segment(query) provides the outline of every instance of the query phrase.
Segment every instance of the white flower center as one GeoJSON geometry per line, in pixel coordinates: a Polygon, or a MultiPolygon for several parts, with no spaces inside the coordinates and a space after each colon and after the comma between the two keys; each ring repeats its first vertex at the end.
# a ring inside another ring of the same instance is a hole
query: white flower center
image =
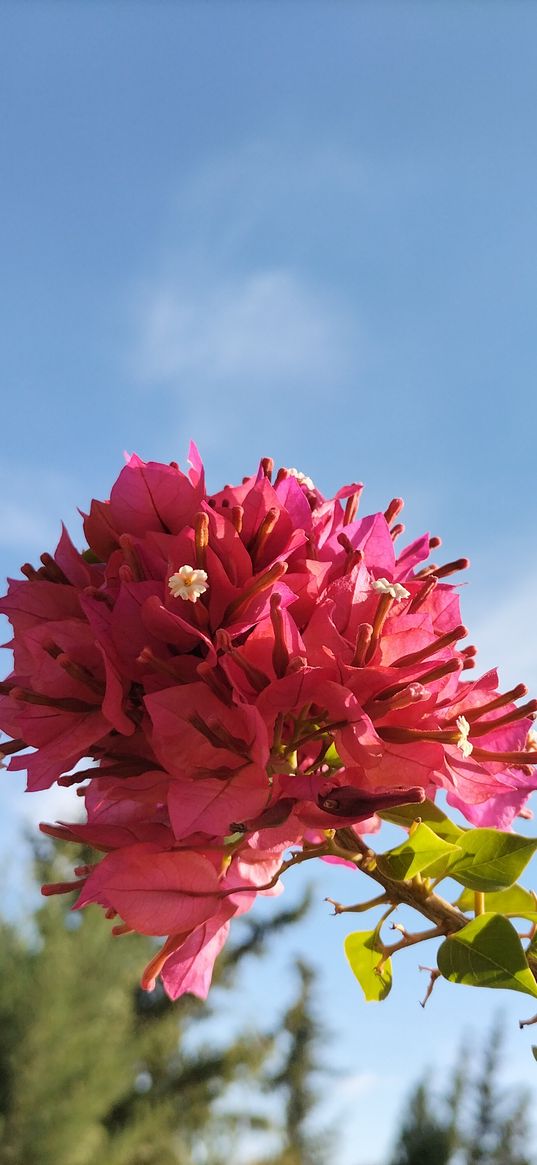
{"type": "Polygon", "coordinates": [[[310,490],[314,490],[315,488],[314,484],[311,478],[300,471],[296,468],[292,467],[287,470],[288,474],[292,476],[297,480],[299,484],[303,485],[310,490]]]}
{"type": "Polygon", "coordinates": [[[464,758],[469,757],[473,751],[473,746],[468,738],[470,731],[470,725],[466,718],[462,715],[457,718],[456,723],[459,734],[456,744],[464,758]]]}
{"type": "Polygon", "coordinates": [[[174,598],[181,598],[191,602],[195,602],[207,591],[208,587],[207,574],[204,570],[196,569],[189,565],[183,565],[180,569],[169,578],[168,583],[171,593],[174,598]]]}
{"type": "Polygon", "coordinates": [[[382,594],[388,595],[395,600],[400,601],[409,597],[410,593],[405,587],[398,583],[394,583],[383,577],[371,582],[372,589],[382,594]]]}

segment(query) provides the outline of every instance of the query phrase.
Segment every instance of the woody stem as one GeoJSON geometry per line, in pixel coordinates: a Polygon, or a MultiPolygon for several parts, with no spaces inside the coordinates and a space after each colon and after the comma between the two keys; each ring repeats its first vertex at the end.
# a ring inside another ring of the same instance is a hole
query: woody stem
{"type": "MultiPolygon", "coordinates": [[[[462,930],[470,921],[468,917],[456,907],[438,895],[423,880],[397,881],[382,873],[376,862],[376,855],[349,827],[335,830],[332,852],[349,860],[354,860],[358,868],[379,884],[383,889],[387,899],[395,905],[408,905],[434,924],[439,934],[450,935],[462,930]]],[[[537,957],[526,952],[527,961],[534,976],[537,980],[537,957]]]]}
{"type": "Polygon", "coordinates": [[[335,848],[341,857],[353,855],[359,868],[382,887],[388,900],[394,904],[402,904],[410,906],[434,924],[442,934],[453,934],[465,927],[469,920],[460,910],[435,893],[422,881],[397,881],[382,873],[376,863],[376,856],[350,828],[340,828],[335,833],[335,848]]]}

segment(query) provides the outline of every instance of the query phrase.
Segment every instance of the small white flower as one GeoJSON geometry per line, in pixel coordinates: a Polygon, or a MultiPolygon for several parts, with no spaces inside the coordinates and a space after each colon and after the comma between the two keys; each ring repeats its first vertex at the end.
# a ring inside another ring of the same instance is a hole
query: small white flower
{"type": "Polygon", "coordinates": [[[459,734],[456,744],[465,758],[469,757],[473,751],[473,746],[468,738],[470,731],[470,725],[466,718],[462,715],[457,718],[456,723],[459,734]]]}
{"type": "Polygon", "coordinates": [[[410,597],[410,593],[405,587],[398,583],[393,583],[383,577],[371,582],[372,589],[382,594],[386,594],[399,601],[410,597]]]}
{"type": "Polygon", "coordinates": [[[195,603],[208,589],[207,574],[204,570],[196,569],[189,565],[184,565],[168,579],[168,585],[174,598],[181,598],[195,603]]]}
{"type": "Polygon", "coordinates": [[[303,473],[297,469],[293,467],[287,470],[288,474],[292,476],[297,480],[299,484],[306,486],[310,490],[314,490],[315,488],[314,484],[311,478],[303,473]]]}

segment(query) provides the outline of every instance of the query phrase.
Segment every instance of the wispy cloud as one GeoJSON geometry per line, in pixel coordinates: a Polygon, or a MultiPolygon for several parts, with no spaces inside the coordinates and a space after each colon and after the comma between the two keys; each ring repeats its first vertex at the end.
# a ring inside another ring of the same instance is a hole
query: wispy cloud
{"type": "Polygon", "coordinates": [[[363,1096],[385,1082],[379,1075],[371,1072],[358,1072],[350,1074],[339,1079],[338,1084],[338,1091],[346,1100],[363,1096]]]}
{"type": "Polygon", "coordinates": [[[139,371],[144,380],[186,390],[193,399],[202,386],[233,387],[235,393],[243,397],[251,391],[252,379],[258,385],[272,384],[276,391],[285,392],[285,380],[317,388],[329,374],[340,375],[346,371],[351,327],[343,307],[291,269],[255,269],[241,277],[206,272],[206,279],[174,280],[154,287],[147,297],[143,341],[139,371]]]}
{"type": "Polygon", "coordinates": [[[272,428],[282,428],[282,416],[273,414],[284,406],[286,421],[316,424],[316,407],[332,392],[342,394],[356,379],[364,353],[360,323],[344,296],[327,280],[325,267],[317,271],[313,249],[302,244],[315,233],[315,215],[322,215],[323,202],[339,188],[348,198],[363,185],[363,175],[353,159],[335,149],[305,151],[300,158],[278,143],[259,143],[210,160],[182,184],[163,255],[155,258],[155,270],[140,281],[133,298],[131,368],[140,385],[165,391],[182,427],[202,433],[204,448],[220,445],[232,434],[235,440],[263,429],[269,440],[272,428]],[[275,235],[283,229],[289,237],[275,245],[275,235]]]}

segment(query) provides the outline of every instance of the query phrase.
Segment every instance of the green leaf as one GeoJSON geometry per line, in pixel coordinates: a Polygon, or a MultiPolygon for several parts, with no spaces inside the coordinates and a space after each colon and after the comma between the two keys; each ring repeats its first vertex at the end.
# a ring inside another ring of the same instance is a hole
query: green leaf
{"type": "Polygon", "coordinates": [[[389,994],[392,984],[392,975],[391,960],[386,960],[379,972],[379,965],[382,959],[382,951],[379,947],[378,929],[374,931],[355,932],[346,936],[344,943],[345,954],[354,974],[361,986],[367,1001],[381,1001],[389,994]]]}
{"type": "Polygon", "coordinates": [[[497,831],[493,829],[475,829],[465,832],[458,841],[462,853],[449,863],[448,874],[467,888],[486,892],[497,891],[513,886],[537,848],[537,840],[497,831]]]}
{"type": "Polygon", "coordinates": [[[537,1062],[537,1046],[533,1045],[531,1050],[534,1058],[537,1062]]]}
{"type": "MultiPolygon", "coordinates": [[[[485,911],[523,918],[533,921],[537,921],[537,902],[532,893],[520,885],[514,885],[507,889],[485,894],[485,911]]],[[[465,888],[455,904],[462,911],[474,910],[474,891],[465,888]]]]}
{"type": "Polygon", "coordinates": [[[423,822],[400,845],[378,857],[377,866],[382,873],[396,880],[410,879],[418,873],[425,871],[434,866],[435,876],[439,876],[437,867],[448,864],[459,851],[459,847],[442,839],[423,822]]]}
{"type": "Polygon", "coordinates": [[[537,984],[529,968],[524,951],[516,930],[510,922],[499,914],[487,913],[477,917],[459,932],[447,938],[439,949],[437,959],[439,971],[449,981],[474,986],[510,989],[537,997],[537,984]]]}
{"type": "Polygon", "coordinates": [[[456,843],[464,831],[459,827],[431,801],[426,800],[422,803],[397,806],[390,809],[381,811],[379,815],[382,819],[408,829],[417,818],[427,824],[436,835],[449,842],[456,843]]]}

